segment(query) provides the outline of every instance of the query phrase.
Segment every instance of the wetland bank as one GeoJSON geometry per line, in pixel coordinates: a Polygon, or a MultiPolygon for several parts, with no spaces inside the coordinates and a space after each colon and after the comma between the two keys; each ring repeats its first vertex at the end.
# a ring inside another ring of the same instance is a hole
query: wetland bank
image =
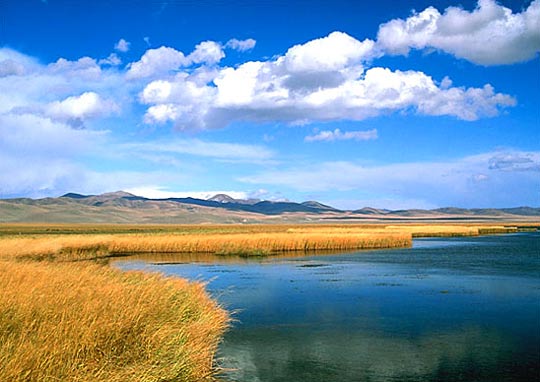
{"type": "Polygon", "coordinates": [[[292,226],[108,226],[21,225],[1,227],[0,265],[2,270],[2,324],[1,359],[3,379],[17,381],[55,380],[163,380],[196,381],[220,377],[234,381],[267,381],[506,380],[523,380],[539,371],[539,312],[534,307],[540,296],[537,232],[519,233],[517,225],[420,225],[394,226],[374,225],[292,226]],[[504,233],[509,235],[477,236],[481,233],[504,233]],[[330,250],[324,254],[313,254],[312,249],[330,250]],[[413,237],[440,236],[434,239],[413,237]]]}

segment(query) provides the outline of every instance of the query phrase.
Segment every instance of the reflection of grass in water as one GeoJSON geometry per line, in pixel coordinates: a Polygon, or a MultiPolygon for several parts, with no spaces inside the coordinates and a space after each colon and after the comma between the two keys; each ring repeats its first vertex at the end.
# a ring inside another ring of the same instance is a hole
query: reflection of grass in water
{"type": "Polygon", "coordinates": [[[405,284],[399,283],[392,283],[381,282],[373,284],[376,286],[388,286],[393,287],[402,286],[405,284]]]}
{"type": "Polygon", "coordinates": [[[394,337],[373,334],[377,330],[344,332],[339,330],[323,331],[298,328],[295,332],[289,328],[253,330],[244,329],[227,335],[221,350],[221,356],[226,355],[223,365],[239,369],[231,374],[231,378],[238,381],[253,380],[278,381],[319,381],[332,382],[355,381],[429,381],[472,380],[460,378],[441,378],[444,372],[453,377],[471,375],[468,370],[475,369],[476,376],[485,381],[509,380],[513,371],[509,370],[502,374],[498,369],[499,355],[512,351],[499,333],[474,327],[466,328],[459,332],[441,333],[434,333],[416,338],[394,337]]]}
{"type": "Polygon", "coordinates": [[[311,264],[307,263],[309,264],[303,264],[298,266],[298,267],[303,268],[315,268],[329,266],[328,264],[317,263],[315,264],[311,264]]]}

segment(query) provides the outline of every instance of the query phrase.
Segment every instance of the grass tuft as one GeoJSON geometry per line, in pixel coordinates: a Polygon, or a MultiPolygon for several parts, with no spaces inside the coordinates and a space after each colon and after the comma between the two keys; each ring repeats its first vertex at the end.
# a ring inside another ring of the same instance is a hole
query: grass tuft
{"type": "Polygon", "coordinates": [[[210,381],[214,373],[213,359],[218,342],[227,325],[228,319],[226,312],[207,296],[202,283],[190,283],[185,280],[135,272],[124,272],[105,266],[88,263],[19,263],[0,261],[0,283],[3,292],[0,296],[0,380],[16,382],[51,381],[187,381],[210,381]]]}

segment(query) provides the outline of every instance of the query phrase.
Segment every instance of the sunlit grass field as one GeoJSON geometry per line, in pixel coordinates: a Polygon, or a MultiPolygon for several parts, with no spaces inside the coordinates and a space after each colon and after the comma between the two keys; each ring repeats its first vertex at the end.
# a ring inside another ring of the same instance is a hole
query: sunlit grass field
{"type": "Polygon", "coordinates": [[[0,283],[2,290],[0,297],[0,381],[194,381],[209,380],[214,372],[214,352],[228,322],[227,313],[208,297],[202,284],[147,274],[120,271],[107,266],[88,263],[12,262],[0,261],[0,283]]]}
{"type": "Polygon", "coordinates": [[[82,260],[137,253],[209,253],[229,255],[269,255],[283,252],[369,249],[403,247],[411,246],[413,237],[440,236],[473,236],[491,233],[506,233],[515,232],[522,228],[518,225],[450,225],[416,225],[411,224],[391,225],[194,225],[176,226],[158,225],[154,226],[96,225],[0,225],[0,259],[23,259],[67,261],[82,260]]]}
{"type": "Polygon", "coordinates": [[[121,255],[126,256],[138,253],[190,253],[195,258],[206,254],[251,256],[289,253],[403,247],[411,246],[413,237],[430,236],[468,236],[489,233],[515,232],[526,227],[515,225],[416,225],[224,225],[172,226],[112,225],[0,225],[0,381],[24,381],[211,381],[218,369],[214,357],[219,341],[229,322],[229,315],[205,293],[204,284],[137,272],[122,272],[106,265],[105,258],[121,255]]]}

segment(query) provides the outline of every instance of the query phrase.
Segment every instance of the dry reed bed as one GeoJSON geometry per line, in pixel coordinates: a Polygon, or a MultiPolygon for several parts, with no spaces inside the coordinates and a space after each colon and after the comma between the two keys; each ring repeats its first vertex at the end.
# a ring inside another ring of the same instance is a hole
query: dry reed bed
{"type": "Polygon", "coordinates": [[[65,261],[80,260],[135,253],[165,253],[169,252],[186,253],[210,253],[256,255],[295,251],[315,251],[387,248],[411,246],[412,241],[410,233],[376,232],[338,233],[285,233],[281,232],[271,233],[200,234],[180,235],[167,234],[161,235],[56,235],[29,237],[0,237],[0,258],[9,258],[65,261]]]}
{"type": "Polygon", "coordinates": [[[201,253],[236,254],[268,254],[295,251],[314,251],[364,249],[400,247],[410,246],[412,242],[409,234],[375,234],[367,233],[345,234],[331,234],[309,233],[301,234],[279,233],[255,233],[249,234],[192,235],[177,237],[173,236],[139,237],[130,237],[116,238],[109,246],[112,253],[169,252],[201,253]]]}
{"type": "Polygon", "coordinates": [[[0,380],[14,382],[60,381],[95,382],[146,381],[209,381],[214,371],[213,358],[219,340],[228,322],[227,314],[208,297],[202,284],[148,274],[120,271],[109,267],[86,263],[36,263],[0,261],[0,283],[2,290],[0,297],[0,380]]]}
{"type": "Polygon", "coordinates": [[[402,225],[400,226],[387,226],[386,229],[391,231],[406,232],[410,232],[413,238],[416,237],[452,237],[475,236],[490,234],[510,233],[517,232],[517,227],[496,226],[478,225],[408,225],[402,225]]]}
{"type": "MultiPolygon", "coordinates": [[[[284,225],[262,226],[179,226],[172,227],[153,226],[145,227],[146,231],[138,232],[144,228],[130,225],[129,230],[136,233],[118,233],[121,227],[115,226],[89,226],[90,234],[81,234],[82,227],[76,226],[70,234],[0,235],[0,258],[27,258],[37,260],[51,259],[63,261],[80,260],[135,253],[166,253],[166,252],[235,254],[248,255],[269,255],[275,253],[295,251],[342,251],[349,250],[406,247],[411,246],[413,237],[434,237],[474,236],[485,234],[517,232],[517,227],[486,225],[404,225],[355,226],[294,226],[284,225]],[[106,232],[111,229],[110,234],[92,232],[106,232]]],[[[67,230],[67,226],[54,229],[67,230]]]]}
{"type": "Polygon", "coordinates": [[[286,231],[293,233],[317,232],[320,233],[362,233],[369,229],[369,232],[381,234],[392,232],[397,233],[411,234],[412,237],[452,237],[475,236],[489,234],[514,233],[518,231],[518,226],[482,225],[457,225],[453,224],[437,225],[432,224],[428,225],[420,225],[402,224],[400,225],[393,225],[365,228],[366,227],[346,226],[337,227],[331,226],[326,227],[296,228],[290,228],[286,231]]]}

